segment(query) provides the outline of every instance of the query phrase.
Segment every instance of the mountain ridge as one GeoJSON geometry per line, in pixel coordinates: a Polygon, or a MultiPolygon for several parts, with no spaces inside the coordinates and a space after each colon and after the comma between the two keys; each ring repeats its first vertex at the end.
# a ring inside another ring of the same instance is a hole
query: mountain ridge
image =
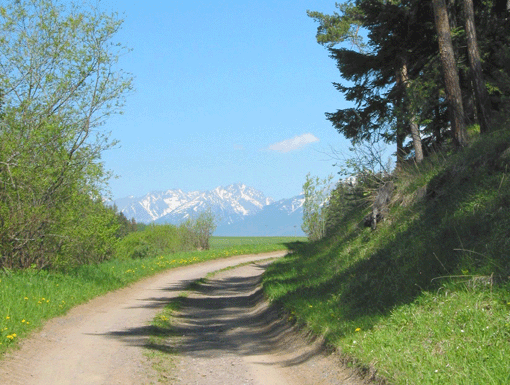
{"type": "Polygon", "coordinates": [[[299,195],[291,198],[275,201],[259,190],[241,183],[235,183],[224,187],[219,186],[211,190],[185,192],[179,188],[160,191],[154,191],[138,197],[132,196],[118,199],[113,202],[119,210],[128,218],[134,218],[136,222],[143,223],[169,224],[178,225],[187,219],[199,215],[201,211],[210,210],[217,219],[217,228],[215,235],[261,236],[278,235],[304,235],[301,231],[303,196],[299,195]]]}

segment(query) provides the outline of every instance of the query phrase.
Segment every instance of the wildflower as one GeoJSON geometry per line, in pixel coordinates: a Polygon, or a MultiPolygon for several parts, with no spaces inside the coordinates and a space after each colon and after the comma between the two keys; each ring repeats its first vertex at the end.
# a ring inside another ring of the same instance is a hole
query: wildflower
{"type": "Polygon", "coordinates": [[[24,319],[20,322],[25,323],[27,321],[24,319]]]}
{"type": "Polygon", "coordinates": [[[359,327],[355,329],[355,332],[357,332],[361,331],[361,327],[360,329],[359,327]]]}
{"type": "Polygon", "coordinates": [[[9,320],[11,318],[8,316],[6,316],[6,320],[9,320]]]}
{"type": "Polygon", "coordinates": [[[24,297],[24,300],[28,300],[28,297],[24,297]]]}

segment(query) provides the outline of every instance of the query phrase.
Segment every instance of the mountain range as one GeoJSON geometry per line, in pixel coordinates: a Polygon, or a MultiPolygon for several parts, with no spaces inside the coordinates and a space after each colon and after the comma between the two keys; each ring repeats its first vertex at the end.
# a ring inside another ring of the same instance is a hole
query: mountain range
{"type": "Polygon", "coordinates": [[[209,191],[197,191],[185,192],[179,189],[173,189],[165,191],[151,192],[141,197],[128,197],[115,200],[114,203],[121,212],[129,219],[133,218],[140,223],[172,224],[177,225],[205,210],[209,210],[215,215],[217,226],[214,236],[301,236],[305,234],[301,230],[304,196],[300,195],[287,199],[275,201],[254,188],[239,183],[223,187],[218,187],[209,191]]]}

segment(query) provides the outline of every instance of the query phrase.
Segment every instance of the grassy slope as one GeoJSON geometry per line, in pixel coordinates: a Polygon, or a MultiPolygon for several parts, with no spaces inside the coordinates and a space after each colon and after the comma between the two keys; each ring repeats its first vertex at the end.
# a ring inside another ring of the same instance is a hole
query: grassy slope
{"type": "Polygon", "coordinates": [[[0,271],[0,354],[15,346],[18,341],[27,336],[35,329],[39,328],[46,320],[63,314],[72,307],[104,293],[126,286],[131,283],[164,270],[209,260],[237,255],[283,250],[288,247],[283,243],[293,238],[247,238],[211,239],[212,246],[211,250],[166,255],[153,258],[118,260],[113,260],[97,265],[84,265],[66,273],[31,270],[18,272],[0,271]]]}
{"type": "Polygon", "coordinates": [[[318,243],[296,246],[296,252],[271,266],[264,279],[264,286],[269,297],[283,304],[294,318],[326,336],[360,367],[376,369],[379,376],[397,384],[471,384],[510,384],[510,286],[508,282],[510,271],[510,160],[502,160],[502,153],[510,147],[510,134],[497,132],[460,153],[445,157],[437,155],[418,168],[401,172],[396,179],[397,191],[388,219],[379,225],[376,231],[362,227],[362,220],[368,209],[354,209],[335,235],[318,243]]]}

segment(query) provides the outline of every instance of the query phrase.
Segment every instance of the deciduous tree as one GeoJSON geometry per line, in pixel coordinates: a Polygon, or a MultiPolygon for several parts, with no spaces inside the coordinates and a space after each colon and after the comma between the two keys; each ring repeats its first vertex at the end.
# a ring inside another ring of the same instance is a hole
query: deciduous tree
{"type": "Polygon", "coordinates": [[[312,177],[308,172],[303,188],[304,196],[302,229],[311,241],[319,240],[325,236],[326,228],[326,209],[332,187],[331,184],[332,176],[322,179],[318,177],[312,177]]]}
{"type": "Polygon", "coordinates": [[[40,267],[51,265],[52,261],[63,258],[62,251],[73,249],[72,244],[90,244],[85,249],[97,246],[97,254],[106,253],[108,247],[101,246],[107,239],[115,240],[115,215],[102,204],[102,192],[109,175],[104,169],[101,160],[101,152],[115,144],[101,127],[107,117],[121,111],[126,93],[131,89],[132,78],[118,67],[118,59],[127,50],[113,41],[123,22],[115,15],[106,14],[90,4],[81,5],[53,0],[18,0],[4,3],[0,8],[0,79],[1,101],[0,132],[0,266],[16,268],[35,264],[40,267]],[[86,239],[88,232],[79,230],[79,226],[97,226],[96,235],[104,230],[102,239],[90,247],[91,239],[86,239]],[[103,215],[106,220],[96,221],[87,219],[103,215]],[[112,234],[105,229],[114,225],[112,234]]]}

